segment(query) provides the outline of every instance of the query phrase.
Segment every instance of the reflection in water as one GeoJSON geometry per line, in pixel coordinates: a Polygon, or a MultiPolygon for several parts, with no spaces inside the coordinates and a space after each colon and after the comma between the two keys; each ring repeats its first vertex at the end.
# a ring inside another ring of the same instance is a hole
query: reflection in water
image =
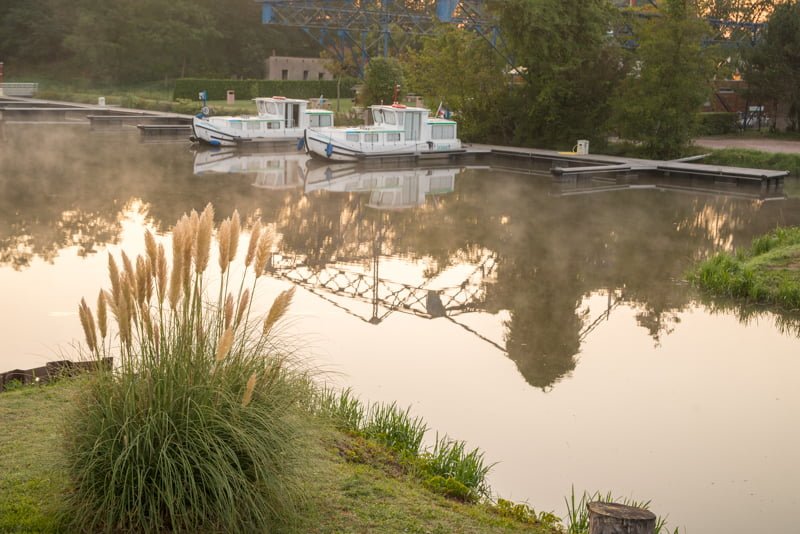
{"type": "Polygon", "coordinates": [[[321,190],[352,193],[369,192],[370,196],[367,206],[379,209],[403,209],[424,206],[427,198],[436,195],[453,193],[455,186],[455,176],[463,169],[459,167],[423,167],[401,168],[367,168],[349,164],[329,164],[331,165],[312,166],[305,175],[305,193],[321,190]]]}
{"type": "Polygon", "coordinates": [[[77,151],[73,138],[61,135],[47,141],[52,150],[14,158],[32,140],[17,134],[1,149],[4,212],[1,261],[22,270],[36,255],[50,261],[62,248],[77,245],[83,255],[117,239],[119,209],[133,197],[149,203],[153,226],[162,228],[183,212],[213,200],[218,211],[258,212],[276,227],[282,239],[274,267],[276,275],[336,298],[338,306],[347,308],[346,299],[368,300],[372,308],[361,317],[376,324],[397,310],[431,319],[470,311],[506,312],[504,351],[531,385],[547,390],[574,370],[581,347],[598,316],[580,308],[586,296],[601,290],[609,296],[606,318],[622,302],[636,309],[636,321],[657,344],[674,329],[693,297],[687,285],[678,282],[692,261],[718,249],[737,247],[776,224],[797,222],[797,210],[784,209],[792,200],[763,201],[765,194],[777,200],[781,192],[753,192],[744,188],[640,176],[633,185],[624,177],[547,182],[506,167],[502,171],[459,167],[388,167],[345,164],[313,166],[302,152],[245,153],[230,149],[191,152],[157,145],[127,146],[121,157],[122,138],[77,151]],[[92,171],[113,160],[114,173],[92,171]],[[401,257],[407,267],[388,269],[381,264],[396,264],[401,257]],[[184,163],[188,157],[194,160],[189,174],[184,163]]]}
{"type": "Polygon", "coordinates": [[[183,213],[213,202],[217,213],[258,213],[281,237],[273,261],[274,289],[291,280],[307,289],[296,295],[301,335],[320,332],[332,364],[361,395],[412,405],[434,426],[485,449],[496,466],[498,489],[555,510],[573,480],[577,488],[612,488],[616,492],[654,499],[679,524],[708,520],[707,501],[716,499],[742,510],[765,504],[769,514],[714,514],[739,524],[767,519],[775,526],[795,525],[790,483],[800,475],[794,452],[800,444],[796,431],[798,346],[796,321],[780,315],[777,330],[752,309],[729,308],[716,301],[704,302],[682,279],[694,261],[719,250],[741,247],[778,225],[800,224],[800,197],[767,199],[726,184],[715,194],[641,176],[613,190],[559,182],[512,167],[406,169],[329,167],[311,168],[301,153],[192,152],[187,144],[140,143],[138,134],[88,135],[84,127],[39,127],[14,124],[0,145],[0,286],[15,305],[2,313],[0,321],[9,332],[0,355],[0,367],[33,367],[50,358],[54,346],[81,335],[74,306],[106,279],[105,250],[139,251],[143,225],[161,234],[183,213]],[[588,443],[584,436],[608,432],[596,410],[620,408],[676,439],[658,439],[638,428],[617,429],[621,434],[588,443]],[[677,484],[688,489],[691,499],[670,490],[677,484]]]}
{"type": "Polygon", "coordinates": [[[254,175],[255,179],[253,187],[276,190],[298,188],[303,186],[303,167],[310,158],[302,152],[290,153],[246,153],[240,152],[235,149],[198,149],[195,154],[194,165],[194,175],[202,175],[208,173],[245,173],[254,175]]]}

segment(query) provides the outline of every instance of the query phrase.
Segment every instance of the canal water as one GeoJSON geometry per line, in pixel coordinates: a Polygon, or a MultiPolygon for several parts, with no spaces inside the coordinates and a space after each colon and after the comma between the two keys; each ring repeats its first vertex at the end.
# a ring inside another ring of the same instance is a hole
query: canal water
{"type": "Polygon", "coordinates": [[[779,225],[800,224],[800,185],[789,179],[783,191],[767,193],[709,182],[686,183],[657,177],[604,177],[573,183],[552,182],[550,175],[517,168],[510,162],[416,168],[309,166],[301,152],[246,153],[193,150],[187,142],[143,142],[135,131],[90,132],[86,126],[5,124],[0,132],[0,314],[0,372],[73,356],[81,333],[76,309],[81,296],[91,301],[106,283],[107,253],[141,253],[145,227],[169,241],[169,228],[182,213],[213,203],[218,215],[259,213],[280,235],[272,275],[261,289],[264,303],[293,284],[299,286],[285,330],[329,383],[350,388],[365,401],[396,401],[424,418],[431,429],[481,448],[494,467],[489,479],[496,494],[565,516],[569,492],[598,491],[651,503],[651,510],[690,533],[796,532],[800,470],[800,341],[796,319],[705,298],[684,281],[686,269],[710,253],[748,245],[752,238],[779,225]]]}

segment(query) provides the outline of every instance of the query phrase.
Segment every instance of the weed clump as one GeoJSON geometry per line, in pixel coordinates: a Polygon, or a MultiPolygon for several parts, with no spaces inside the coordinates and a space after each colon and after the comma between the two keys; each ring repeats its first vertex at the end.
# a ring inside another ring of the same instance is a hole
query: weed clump
{"type": "Polygon", "coordinates": [[[276,341],[272,332],[292,301],[293,289],[280,294],[264,320],[251,316],[251,298],[266,267],[274,237],[257,222],[252,226],[241,280],[231,273],[242,229],[236,212],[214,231],[211,205],[202,212],[183,216],[173,229],[170,269],[165,249],[148,231],[145,236],[146,254],[131,261],[123,252],[120,264],[109,255],[110,289],[99,292],[95,316],[85,301],[78,307],[87,345],[95,358],[115,357],[114,369],[96,372],[86,383],[66,421],[66,444],[71,490],[63,520],[69,531],[207,532],[212,531],[245,532],[270,531],[295,520],[305,500],[300,471],[304,462],[305,419],[302,414],[312,390],[309,377],[276,341]],[[207,288],[206,273],[217,269],[219,288],[207,288]],[[216,232],[218,268],[212,266],[212,243],[216,232]],[[206,297],[207,289],[216,293],[216,299],[206,297]]]}

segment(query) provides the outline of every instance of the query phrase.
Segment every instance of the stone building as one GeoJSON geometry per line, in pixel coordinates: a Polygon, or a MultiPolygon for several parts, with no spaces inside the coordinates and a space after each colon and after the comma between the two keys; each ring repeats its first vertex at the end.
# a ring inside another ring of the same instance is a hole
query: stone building
{"type": "Polygon", "coordinates": [[[293,57],[272,55],[266,61],[266,79],[273,80],[332,80],[333,76],[325,67],[325,60],[318,58],[313,58],[293,57]]]}

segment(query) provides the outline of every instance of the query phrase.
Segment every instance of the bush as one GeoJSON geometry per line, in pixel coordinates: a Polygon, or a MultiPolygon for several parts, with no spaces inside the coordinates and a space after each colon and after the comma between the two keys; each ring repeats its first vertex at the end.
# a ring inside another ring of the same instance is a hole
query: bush
{"type": "MultiPolygon", "coordinates": [[[[236,98],[240,100],[266,96],[280,95],[292,98],[306,99],[318,97],[323,94],[326,98],[335,98],[337,93],[337,80],[318,80],[308,81],[286,80],[233,80],[193,79],[185,78],[176,80],[173,99],[181,99],[198,100],[198,94],[203,90],[207,91],[209,100],[226,100],[228,90],[234,90],[236,98]]],[[[342,79],[341,84],[341,98],[348,98],[354,96],[351,89],[357,82],[353,79],[342,79]]]]}
{"type": "Polygon", "coordinates": [[[738,115],[734,112],[711,112],[707,113],[698,113],[698,133],[701,135],[720,135],[738,132],[738,115]]]}
{"type": "Polygon", "coordinates": [[[66,423],[68,468],[73,490],[69,497],[63,525],[70,531],[198,532],[203,531],[262,532],[293,522],[304,500],[300,471],[303,461],[304,419],[300,414],[310,396],[310,380],[275,344],[273,328],[290,304],[293,289],[279,295],[263,322],[250,318],[250,296],[265,268],[273,238],[256,222],[252,228],[242,281],[230,284],[240,291],[228,292],[231,263],[236,254],[240,226],[238,214],[222,222],[217,232],[220,287],[216,303],[204,299],[204,274],[209,264],[214,210],[209,205],[201,215],[184,216],[173,230],[173,266],[168,272],[165,250],[148,231],[145,237],[148,253],[131,262],[123,252],[121,270],[109,256],[111,290],[99,292],[96,319],[84,300],[78,308],[88,347],[95,357],[116,356],[117,369],[98,373],[86,383],[66,423]],[[115,320],[118,341],[111,342],[109,311],[115,320]],[[246,279],[253,278],[252,286],[242,291],[246,279]]]}

